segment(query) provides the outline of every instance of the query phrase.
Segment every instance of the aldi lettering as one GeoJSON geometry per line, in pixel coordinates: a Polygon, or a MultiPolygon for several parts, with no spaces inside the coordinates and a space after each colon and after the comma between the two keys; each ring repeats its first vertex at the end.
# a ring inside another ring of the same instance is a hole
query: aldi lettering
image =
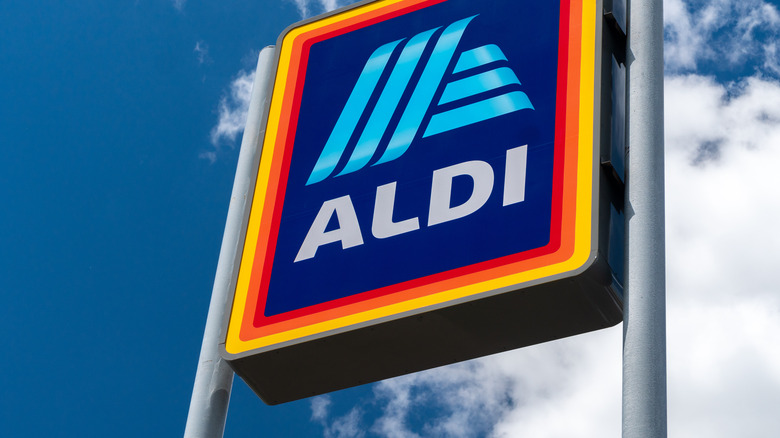
{"type": "MultiPolygon", "coordinates": [[[[434,225],[465,217],[479,210],[488,200],[493,190],[494,174],[492,167],[487,162],[475,160],[454,165],[433,172],[428,215],[428,226],[434,225]],[[472,183],[472,189],[466,200],[457,205],[452,205],[452,197],[453,179],[457,177],[469,177],[472,183]]],[[[313,258],[319,246],[326,244],[340,242],[342,249],[362,245],[364,242],[353,204],[349,194],[336,199],[325,201],[316,216],[294,261],[297,262],[313,258]],[[329,231],[325,231],[334,216],[338,220],[338,228],[329,231]]],[[[393,215],[397,182],[393,182],[377,187],[371,230],[374,237],[378,239],[384,239],[420,229],[419,218],[415,217],[398,222],[393,222],[393,215]]],[[[527,146],[507,150],[505,179],[504,183],[503,206],[510,205],[524,200],[527,146]]]]}

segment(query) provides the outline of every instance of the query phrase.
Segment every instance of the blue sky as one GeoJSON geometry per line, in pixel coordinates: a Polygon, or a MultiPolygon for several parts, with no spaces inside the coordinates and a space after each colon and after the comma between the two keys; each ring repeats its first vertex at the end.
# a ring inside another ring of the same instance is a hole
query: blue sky
{"type": "MultiPolygon", "coordinates": [[[[259,49],[272,43],[291,22],[347,2],[270,0],[206,2],[191,0],[80,1],[72,2],[4,0],[0,5],[0,195],[0,344],[6,355],[0,369],[0,436],[132,437],[182,435],[230,195],[251,80],[259,49]]],[[[665,5],[669,336],[669,434],[684,437],[778,436],[780,427],[775,407],[780,406],[780,294],[773,274],[780,263],[780,234],[776,229],[780,203],[775,188],[780,186],[780,24],[777,2],[758,0],[666,0],[665,5]]],[[[225,436],[361,437],[453,436],[605,437],[620,434],[620,326],[611,329],[281,406],[267,407],[239,380],[234,383],[225,436]]]]}

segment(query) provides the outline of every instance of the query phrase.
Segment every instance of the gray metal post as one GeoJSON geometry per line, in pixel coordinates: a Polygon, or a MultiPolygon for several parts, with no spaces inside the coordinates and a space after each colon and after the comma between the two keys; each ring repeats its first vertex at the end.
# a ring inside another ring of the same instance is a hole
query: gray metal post
{"type": "Polygon", "coordinates": [[[628,84],[628,126],[629,136],[627,156],[626,213],[626,300],[624,312],[623,380],[623,438],[661,438],[667,436],[666,382],[665,273],[664,172],[663,66],[663,23],[662,0],[628,0],[629,31],[628,40],[629,79],[628,84]]]}
{"type": "Polygon", "coordinates": [[[219,345],[225,336],[222,331],[225,314],[238,269],[243,242],[244,230],[251,203],[254,169],[259,157],[264,127],[260,125],[267,95],[267,90],[275,51],[273,47],[266,47],[260,53],[248,113],[246,125],[239,154],[237,167],[209,308],[184,436],[186,438],[214,438],[223,436],[233,377],[233,372],[219,354],[219,345]]]}

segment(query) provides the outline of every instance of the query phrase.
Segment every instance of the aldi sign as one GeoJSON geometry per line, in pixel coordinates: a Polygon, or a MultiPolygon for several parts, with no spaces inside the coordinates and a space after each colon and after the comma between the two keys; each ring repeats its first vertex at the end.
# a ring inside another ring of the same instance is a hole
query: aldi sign
{"type": "Polygon", "coordinates": [[[250,216],[224,346],[224,356],[263,400],[273,404],[612,325],[621,319],[620,300],[599,250],[599,145],[597,132],[600,11],[596,1],[559,1],[381,0],[361,3],[290,27],[277,42],[277,62],[250,216]]]}

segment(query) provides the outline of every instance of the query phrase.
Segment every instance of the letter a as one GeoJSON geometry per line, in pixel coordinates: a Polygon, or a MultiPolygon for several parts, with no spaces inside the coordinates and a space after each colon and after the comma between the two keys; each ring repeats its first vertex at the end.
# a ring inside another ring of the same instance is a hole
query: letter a
{"type": "Polygon", "coordinates": [[[314,257],[318,248],[323,245],[340,241],[344,249],[364,244],[355,210],[350,197],[347,195],[342,197],[324,202],[304,240],[294,262],[310,259],[314,257]],[[335,212],[339,223],[339,228],[325,232],[326,228],[335,212]]]}

